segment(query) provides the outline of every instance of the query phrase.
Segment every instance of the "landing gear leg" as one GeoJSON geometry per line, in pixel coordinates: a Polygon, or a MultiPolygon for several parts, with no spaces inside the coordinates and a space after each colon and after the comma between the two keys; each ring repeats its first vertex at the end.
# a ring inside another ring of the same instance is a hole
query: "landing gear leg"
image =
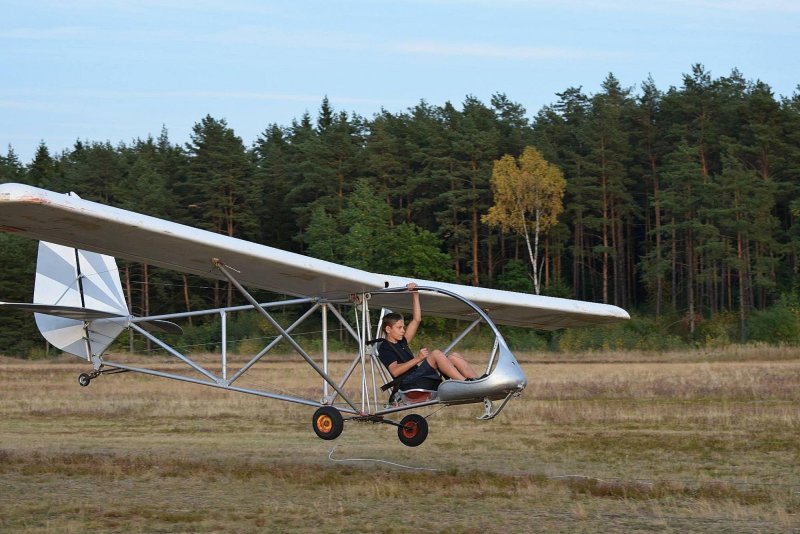
{"type": "Polygon", "coordinates": [[[81,373],[78,378],[78,382],[81,387],[86,387],[90,385],[91,380],[98,377],[102,374],[117,374],[129,371],[126,369],[111,368],[105,369],[100,368],[90,373],[81,373]]]}

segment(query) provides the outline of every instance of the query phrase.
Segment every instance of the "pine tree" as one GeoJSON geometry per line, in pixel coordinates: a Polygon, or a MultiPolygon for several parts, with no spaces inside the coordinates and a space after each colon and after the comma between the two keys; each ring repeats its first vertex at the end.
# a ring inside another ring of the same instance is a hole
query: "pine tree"
{"type": "MultiPolygon", "coordinates": [[[[0,232],[0,259],[5,267],[0,270],[0,296],[4,301],[15,302],[30,302],[34,284],[37,241],[10,234],[0,232]]],[[[4,310],[0,324],[0,354],[15,357],[27,357],[33,352],[44,352],[46,344],[37,330],[35,323],[29,313],[8,310],[4,310]]]]}
{"type": "Polygon", "coordinates": [[[559,167],[564,173],[567,183],[564,202],[566,210],[563,217],[571,226],[571,244],[569,248],[572,258],[571,267],[573,295],[579,299],[600,300],[601,294],[597,292],[597,287],[602,287],[595,266],[594,244],[589,229],[593,219],[591,199],[596,196],[597,187],[592,176],[588,174],[586,160],[588,152],[587,134],[589,127],[589,100],[580,88],[572,87],[558,94],[558,102],[541,110],[537,115],[533,130],[535,145],[547,159],[559,167]]]}
{"type": "Polygon", "coordinates": [[[629,89],[622,89],[617,79],[610,73],[603,83],[603,91],[591,99],[588,124],[585,133],[588,151],[585,160],[585,171],[592,179],[588,197],[591,216],[585,220],[588,229],[599,237],[592,250],[600,256],[601,265],[602,301],[624,306],[628,305],[632,286],[633,270],[628,253],[629,229],[638,215],[631,194],[631,179],[626,175],[632,153],[628,138],[633,105],[629,89]]]}
{"type": "MultiPolygon", "coordinates": [[[[251,178],[252,165],[242,141],[227,124],[224,119],[217,120],[208,115],[194,126],[191,142],[186,145],[188,160],[186,181],[183,185],[184,201],[194,209],[196,224],[202,228],[227,235],[258,241],[260,237],[258,233],[259,225],[257,218],[259,196],[251,178]]],[[[232,288],[228,285],[227,296],[227,305],[232,305],[233,296],[232,288]]],[[[215,291],[215,308],[221,304],[217,283],[215,291]]]]}
{"type": "Polygon", "coordinates": [[[459,217],[469,229],[470,254],[469,266],[471,273],[470,282],[476,286],[480,284],[481,261],[480,254],[481,233],[480,214],[485,212],[491,203],[489,181],[491,174],[491,162],[498,157],[498,133],[494,113],[473,96],[467,96],[460,114],[453,107],[444,109],[445,122],[451,143],[453,162],[450,171],[452,188],[448,199],[452,205],[452,209],[459,217]]]}
{"type": "Polygon", "coordinates": [[[77,142],[72,152],[64,160],[62,157],[62,166],[64,170],[64,182],[63,186],[66,191],[75,191],[83,198],[113,205],[115,201],[114,193],[117,184],[122,179],[124,171],[124,164],[120,157],[120,150],[115,149],[109,142],[92,142],[87,145],[77,142]]]}
{"type": "MultiPolygon", "coordinates": [[[[727,265],[736,272],[737,295],[741,340],[746,339],[745,322],[749,311],[755,304],[755,290],[775,291],[775,269],[778,259],[773,253],[777,251],[777,244],[774,237],[778,226],[777,221],[772,214],[775,201],[775,187],[772,181],[760,179],[757,171],[748,170],[736,155],[737,145],[727,144],[722,157],[723,170],[713,181],[713,201],[707,209],[709,218],[715,221],[715,225],[726,238],[729,246],[725,260],[727,265]]],[[[765,299],[761,297],[762,305],[765,299]]]]}
{"type": "Polygon", "coordinates": [[[701,158],[697,158],[700,148],[691,146],[685,141],[679,144],[676,150],[666,155],[663,173],[664,185],[662,198],[665,222],[662,226],[666,243],[670,250],[671,268],[671,303],[673,311],[678,311],[679,307],[684,308],[687,325],[690,335],[694,334],[696,327],[698,310],[696,297],[697,293],[696,278],[698,267],[697,248],[703,244],[708,230],[698,215],[702,206],[703,199],[707,196],[707,183],[701,158]],[[682,285],[686,297],[680,300],[679,289],[682,285]]]}
{"type": "Polygon", "coordinates": [[[257,140],[254,149],[255,168],[253,177],[260,192],[261,199],[261,233],[264,244],[291,251],[296,245],[292,238],[301,231],[296,225],[291,203],[287,201],[287,196],[293,185],[292,176],[289,171],[292,148],[289,143],[285,130],[275,124],[271,124],[257,140]]]}
{"type": "Polygon", "coordinates": [[[635,187],[634,194],[638,197],[643,208],[645,227],[642,236],[642,244],[638,266],[642,274],[642,280],[647,287],[647,291],[654,305],[655,314],[659,316],[663,313],[666,283],[665,278],[669,270],[669,261],[664,247],[662,227],[663,204],[661,186],[661,174],[664,156],[668,148],[665,140],[660,110],[663,95],[657,88],[653,80],[651,76],[642,84],[642,93],[637,99],[637,105],[633,115],[632,132],[634,159],[632,170],[633,177],[641,177],[638,181],[634,180],[635,187]]]}
{"type": "Polygon", "coordinates": [[[258,238],[258,224],[255,216],[259,196],[255,195],[252,186],[250,161],[242,141],[227,124],[223,118],[219,120],[207,116],[194,125],[191,141],[186,148],[189,159],[185,197],[194,207],[198,224],[202,227],[218,233],[245,238],[258,238]]]}
{"type": "Polygon", "coordinates": [[[797,291],[800,287],[800,113],[800,84],[791,98],[786,97],[781,100],[782,121],[782,137],[785,141],[785,154],[782,174],[779,181],[778,204],[783,210],[781,214],[782,228],[787,229],[786,246],[788,258],[786,277],[790,280],[784,284],[789,291],[797,291]]]}
{"type": "Polygon", "coordinates": [[[16,154],[11,146],[9,144],[7,155],[5,156],[0,156],[0,183],[19,182],[24,182],[26,173],[16,154]]]}

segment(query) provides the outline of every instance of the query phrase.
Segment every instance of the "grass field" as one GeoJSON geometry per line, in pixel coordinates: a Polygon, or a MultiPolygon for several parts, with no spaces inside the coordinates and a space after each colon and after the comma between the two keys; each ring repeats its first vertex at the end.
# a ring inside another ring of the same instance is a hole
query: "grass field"
{"type": "MultiPolygon", "coordinates": [[[[665,354],[522,355],[529,388],[494,421],[478,422],[479,405],[419,410],[430,417],[429,439],[417,449],[403,446],[389,425],[347,423],[340,439],[326,443],[312,434],[311,408],[130,373],[97,378],[88,388],[78,387],[76,376],[88,366],[63,356],[54,362],[27,362],[7,358],[0,360],[0,531],[13,532],[220,532],[278,531],[353,532],[506,532],[633,532],[637,531],[702,532],[800,532],[800,349],[762,349],[665,354]]],[[[263,365],[253,380],[281,384],[288,391],[309,393],[305,364],[277,361],[263,365]]],[[[157,363],[161,369],[174,369],[173,364],[157,363]]]]}

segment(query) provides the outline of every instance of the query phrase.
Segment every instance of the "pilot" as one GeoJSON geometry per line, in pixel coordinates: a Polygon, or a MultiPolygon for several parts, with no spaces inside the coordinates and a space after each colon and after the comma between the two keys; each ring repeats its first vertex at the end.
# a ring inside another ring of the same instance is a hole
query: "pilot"
{"type": "Polygon", "coordinates": [[[413,340],[422,319],[420,300],[415,283],[410,283],[406,286],[412,297],[412,319],[406,327],[402,314],[394,313],[385,314],[381,327],[385,340],[378,349],[378,356],[394,378],[402,377],[398,387],[403,390],[412,389],[437,389],[443,377],[458,380],[472,381],[478,378],[477,374],[463,357],[456,353],[447,355],[439,349],[431,350],[423,347],[415,357],[408,344],[413,340]]]}

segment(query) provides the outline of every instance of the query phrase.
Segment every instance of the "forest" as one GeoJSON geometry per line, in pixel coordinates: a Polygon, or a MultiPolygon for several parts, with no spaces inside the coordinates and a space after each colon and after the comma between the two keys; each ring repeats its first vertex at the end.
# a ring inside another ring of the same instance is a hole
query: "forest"
{"type": "MultiPolygon", "coordinates": [[[[83,198],[371,271],[529,292],[535,291],[525,242],[519,235],[483,221],[494,202],[491,179],[495,163],[504,156],[519,157],[527,147],[535,147],[566,179],[562,212],[540,239],[541,294],[615,304],[629,310],[635,318],[620,327],[518,337],[523,346],[559,350],[609,348],[664,349],[677,346],[756,342],[800,343],[800,85],[793,95],[777,97],[766,82],[749,80],[737,70],[716,78],[699,63],[683,76],[681,86],[659,89],[650,77],[636,87],[625,87],[610,73],[595,95],[570,86],[534,114],[499,92],[487,104],[468,94],[460,105],[422,102],[403,112],[382,111],[369,118],[334,109],[326,97],[314,117],[308,112],[288,125],[269,124],[249,148],[223,118],[203,117],[194,126],[187,144],[172,143],[165,127],[160,135],[112,145],[109,141],[78,140],[70,150],[53,154],[42,141],[30,163],[21,162],[11,146],[0,160],[0,182],[21,182],[60,192],[75,191],[83,198]]],[[[119,262],[132,313],[151,314],[224,305],[234,301],[234,294],[221,283],[138,264],[119,262]]],[[[5,301],[29,301],[31,295],[37,243],[0,233],[0,298],[5,301]]],[[[45,346],[29,316],[4,311],[0,326],[0,354],[39,355],[45,346]]]]}

